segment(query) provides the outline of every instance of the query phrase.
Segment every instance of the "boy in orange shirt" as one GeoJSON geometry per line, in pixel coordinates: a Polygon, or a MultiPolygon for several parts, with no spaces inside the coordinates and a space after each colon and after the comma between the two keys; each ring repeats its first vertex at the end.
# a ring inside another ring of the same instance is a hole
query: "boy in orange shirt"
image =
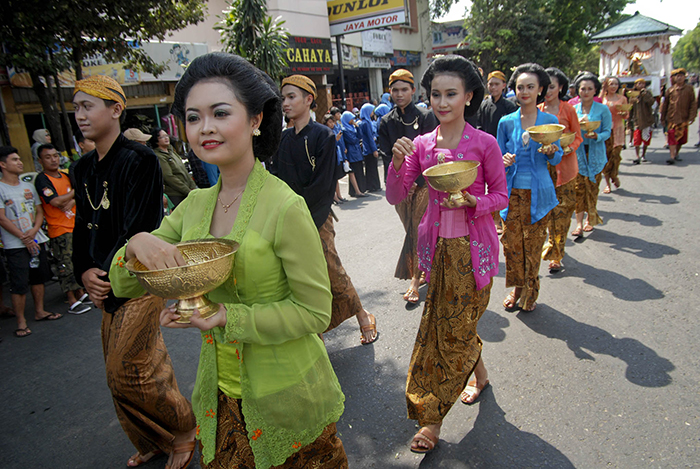
{"type": "Polygon", "coordinates": [[[74,314],[83,314],[91,309],[88,295],[81,289],[74,276],[72,260],[72,235],[75,223],[75,206],[74,193],[68,175],[59,170],[60,160],[60,155],[52,144],[44,144],[38,148],[37,153],[44,170],[37,175],[35,182],[36,189],[41,199],[47,224],[51,250],[58,266],[58,276],[62,291],[67,295],[70,306],[68,312],[74,314]]]}

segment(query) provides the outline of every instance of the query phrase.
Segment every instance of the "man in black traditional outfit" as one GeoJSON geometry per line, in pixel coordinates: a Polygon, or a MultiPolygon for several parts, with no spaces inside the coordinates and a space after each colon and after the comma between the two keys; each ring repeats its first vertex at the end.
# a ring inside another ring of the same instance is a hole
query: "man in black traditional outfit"
{"type": "MultiPolygon", "coordinates": [[[[414,138],[432,131],[437,127],[438,121],[432,111],[416,107],[411,101],[415,92],[414,77],[408,70],[400,69],[390,74],[389,83],[392,101],[397,105],[379,122],[377,142],[380,154],[384,163],[385,182],[388,168],[392,160],[392,147],[397,140],[403,137],[414,138]]],[[[411,283],[404,297],[405,301],[415,304],[419,302],[419,289],[422,273],[419,267],[416,249],[418,225],[425,212],[429,198],[426,183],[421,174],[406,198],[395,207],[406,231],[404,243],[394,276],[400,279],[411,279],[411,283]]]]}
{"type": "Polygon", "coordinates": [[[75,275],[86,289],[95,305],[103,310],[102,337],[108,385],[112,393],[116,412],[123,429],[138,451],[126,464],[133,468],[164,452],[171,453],[167,467],[182,469],[194,451],[195,420],[190,403],[179,391],[170,359],[160,331],[159,317],[166,301],[149,295],[136,299],[114,297],[107,275],[114,255],[135,233],[154,230],[160,225],[162,214],[163,181],[158,159],[150,148],[127,139],[120,131],[120,122],[126,106],[125,94],[119,84],[109,77],[97,75],[76,82],[73,101],[76,121],[83,135],[96,143],[96,148],[83,156],[74,167],[76,218],[73,240],[73,259],[75,275]]]}
{"type": "Polygon", "coordinates": [[[361,331],[361,344],[373,343],[378,337],[375,317],[364,309],[357,293],[339,258],[335,246],[335,234],[331,209],[336,185],[336,139],[332,130],[327,126],[317,123],[311,118],[310,110],[317,96],[316,86],[310,78],[300,75],[293,75],[282,80],[283,108],[286,118],[294,120],[294,126],[285,130],[282,135],[279,147],[271,166],[271,172],[284,181],[298,194],[304,197],[320,235],[327,263],[333,297],[331,321],[327,331],[333,329],[352,316],[357,318],[361,331]]]}
{"type": "Polygon", "coordinates": [[[507,81],[504,73],[497,70],[489,73],[487,83],[489,94],[481,103],[477,116],[477,128],[496,137],[499,122],[502,117],[516,111],[518,106],[506,98],[503,94],[507,86],[507,81]]]}

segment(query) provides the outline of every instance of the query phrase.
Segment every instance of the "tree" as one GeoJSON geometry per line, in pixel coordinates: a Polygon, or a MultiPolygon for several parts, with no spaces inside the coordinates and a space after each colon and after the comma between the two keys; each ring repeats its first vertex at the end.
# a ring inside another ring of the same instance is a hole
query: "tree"
{"type": "MultiPolygon", "coordinates": [[[[150,72],[156,76],[163,72],[164,65],[155,63],[140,46],[148,40],[164,40],[169,31],[181,29],[204,20],[205,0],[124,0],[120,2],[108,0],[4,0],[0,4],[0,16],[3,20],[0,26],[0,35],[4,46],[0,53],[0,65],[12,66],[26,70],[33,79],[33,88],[42,104],[52,136],[56,138],[61,135],[60,126],[55,104],[43,82],[50,83],[51,79],[57,72],[73,68],[77,79],[82,79],[82,62],[85,57],[99,53],[114,62],[124,62],[128,68],[150,72]]],[[[59,149],[65,149],[61,142],[59,149]]]]}
{"type": "Polygon", "coordinates": [[[574,63],[588,60],[592,46],[587,43],[590,34],[609,25],[620,17],[620,12],[630,0],[591,0],[574,4],[569,0],[474,0],[465,24],[469,34],[467,38],[472,56],[487,72],[494,69],[499,69],[505,72],[522,63],[536,62],[546,67],[555,66],[563,70],[570,69],[574,63]]]}
{"type": "Polygon", "coordinates": [[[700,21],[697,26],[692,30],[686,33],[678,42],[673,49],[673,58],[674,66],[685,68],[689,71],[700,72],[700,21]]]}
{"type": "Polygon", "coordinates": [[[233,0],[219,18],[222,20],[214,28],[219,30],[224,48],[228,52],[233,53],[245,58],[254,65],[264,71],[274,80],[278,80],[284,75],[287,64],[286,58],[283,52],[287,48],[289,36],[287,30],[282,26],[285,22],[279,17],[274,20],[267,15],[267,6],[265,0],[233,0]]]}

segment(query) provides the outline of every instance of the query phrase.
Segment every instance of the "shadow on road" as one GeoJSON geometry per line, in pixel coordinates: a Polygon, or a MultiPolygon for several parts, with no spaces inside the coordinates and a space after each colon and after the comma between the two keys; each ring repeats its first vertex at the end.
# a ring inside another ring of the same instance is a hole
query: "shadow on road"
{"type": "Polygon", "coordinates": [[[636,223],[642,226],[655,227],[662,226],[663,222],[659,219],[648,215],[640,215],[628,213],[616,212],[605,212],[599,210],[599,215],[606,221],[614,219],[627,222],[636,223]]]}
{"type": "Polygon", "coordinates": [[[617,338],[601,328],[580,322],[544,304],[539,304],[535,314],[518,313],[517,317],[528,327],[535,332],[546,337],[564,341],[577,358],[588,360],[596,360],[589,352],[596,354],[603,354],[618,358],[628,364],[624,375],[628,381],[639,386],[650,387],[663,387],[669,385],[672,380],[669,373],[676,368],[668,359],[661,357],[653,350],[635,339],[627,338],[617,338]]]}
{"type": "Polygon", "coordinates": [[[619,176],[623,177],[623,178],[627,177],[642,178],[657,178],[673,180],[682,180],[685,178],[681,176],[669,176],[661,174],[649,173],[622,172],[619,172],[619,176]]]}
{"type": "MultiPolygon", "coordinates": [[[[625,301],[636,302],[648,300],[658,300],[665,297],[664,293],[643,280],[636,278],[631,279],[612,271],[600,269],[579,262],[567,252],[567,257],[564,262],[567,277],[578,277],[582,278],[585,284],[591,285],[604,290],[610,291],[614,297],[625,301]]],[[[557,280],[565,277],[551,275],[547,277],[550,280],[557,280]]]]}
{"type": "Polygon", "coordinates": [[[506,336],[505,329],[510,326],[510,322],[507,318],[487,309],[478,321],[478,332],[479,336],[483,341],[492,343],[505,341],[506,336]]]}
{"type": "MultiPolygon", "coordinates": [[[[595,241],[598,242],[610,244],[612,249],[631,254],[644,259],[659,259],[665,256],[679,255],[680,251],[673,247],[658,243],[648,241],[644,239],[635,237],[622,235],[616,232],[604,230],[599,227],[594,231],[595,241]]],[[[604,213],[602,218],[606,219],[604,213]]]]}
{"type": "Polygon", "coordinates": [[[616,196],[624,197],[637,198],[639,202],[646,203],[652,203],[657,204],[670,205],[679,203],[677,199],[674,197],[664,195],[648,194],[632,192],[622,187],[615,191],[616,196]]]}
{"type": "Polygon", "coordinates": [[[479,400],[479,411],[472,430],[456,445],[441,440],[436,450],[425,456],[419,467],[423,469],[434,468],[448,468],[452,469],[471,468],[508,468],[541,467],[574,468],[570,460],[559,450],[535,434],[520,430],[505,419],[505,413],[497,403],[491,387],[486,387],[479,400]]]}

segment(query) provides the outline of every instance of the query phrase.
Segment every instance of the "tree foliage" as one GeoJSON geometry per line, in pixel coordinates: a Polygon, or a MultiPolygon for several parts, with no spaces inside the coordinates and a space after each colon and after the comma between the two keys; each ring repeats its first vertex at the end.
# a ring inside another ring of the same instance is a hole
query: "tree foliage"
{"type": "Polygon", "coordinates": [[[278,80],[284,75],[287,62],[283,52],[288,46],[289,34],[283,26],[285,22],[279,17],[274,20],[267,15],[266,0],[233,0],[219,17],[221,20],[214,29],[219,30],[224,48],[227,52],[233,53],[245,58],[254,65],[264,71],[274,79],[278,80]]]}
{"type": "Polygon", "coordinates": [[[593,33],[608,26],[618,19],[622,10],[630,0],[592,0],[585,2],[575,2],[571,0],[474,0],[466,22],[468,47],[473,57],[486,72],[496,69],[507,71],[520,64],[528,62],[536,62],[546,67],[555,66],[564,70],[575,68],[574,64],[584,62],[590,63],[590,52],[592,48],[588,43],[588,37],[593,33]]]}
{"type": "Polygon", "coordinates": [[[692,30],[686,33],[678,42],[673,49],[673,61],[675,67],[681,67],[686,69],[689,71],[700,72],[700,21],[697,26],[692,30]]]}

